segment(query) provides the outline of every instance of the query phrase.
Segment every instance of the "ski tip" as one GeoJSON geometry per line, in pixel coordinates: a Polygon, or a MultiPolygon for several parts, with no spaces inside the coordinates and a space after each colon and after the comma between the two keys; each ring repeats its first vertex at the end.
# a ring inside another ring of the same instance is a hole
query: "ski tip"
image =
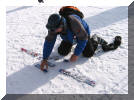
{"type": "Polygon", "coordinates": [[[92,86],[95,87],[96,83],[93,81],[91,81],[92,86]]]}
{"type": "Polygon", "coordinates": [[[21,52],[22,51],[26,52],[27,50],[23,48],[21,48],[21,52]]]}
{"type": "Polygon", "coordinates": [[[21,48],[21,51],[25,50],[23,49],[25,48],[21,48]]]}
{"type": "Polygon", "coordinates": [[[94,81],[87,80],[85,83],[89,84],[90,86],[95,87],[96,86],[96,82],[94,81]]]}

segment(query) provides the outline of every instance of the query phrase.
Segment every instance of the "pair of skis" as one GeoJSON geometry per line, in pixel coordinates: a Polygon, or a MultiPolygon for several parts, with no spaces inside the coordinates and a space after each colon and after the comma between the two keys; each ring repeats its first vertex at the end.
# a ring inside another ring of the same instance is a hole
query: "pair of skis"
{"type": "MultiPolygon", "coordinates": [[[[30,50],[24,49],[26,48],[21,48],[21,51],[24,52],[33,57],[35,57],[39,60],[42,60],[43,59],[42,54],[34,52],[30,50]]],[[[61,58],[58,56],[52,56],[54,57],[49,57],[48,61],[49,60],[51,60],[51,59],[55,60],[59,60],[61,58]]]]}
{"type": "MultiPolygon", "coordinates": [[[[24,52],[33,57],[35,57],[39,60],[43,59],[42,58],[41,54],[34,52],[33,52],[30,50],[24,49],[26,48],[21,48],[21,51],[24,52]]],[[[48,61],[48,66],[53,67],[57,66],[56,65],[48,61]]],[[[58,59],[57,55],[55,59],[58,59]]],[[[50,59],[52,59],[51,57],[50,59]]],[[[38,66],[38,65],[37,64],[37,66],[38,66]]]]}
{"type": "MultiPolygon", "coordinates": [[[[76,80],[76,81],[85,83],[93,87],[96,85],[96,82],[90,79],[86,79],[81,77],[82,76],[78,76],[78,75],[64,69],[59,69],[59,72],[64,75],[71,77],[76,80]]],[[[42,55],[38,53],[34,52],[30,50],[24,49],[26,48],[21,48],[21,51],[27,53],[27,54],[33,56],[31,57],[35,57],[39,60],[43,59],[42,58],[42,55]]],[[[53,56],[55,57],[50,57],[49,60],[51,59],[58,60],[61,58],[58,56],[53,56]]],[[[51,67],[55,67],[56,65],[48,61],[48,66],[51,67]]],[[[40,64],[38,63],[39,64],[35,64],[34,66],[39,69],[40,69],[40,64]]],[[[69,60],[65,59],[64,62],[69,62],[69,60]]],[[[46,70],[42,71],[46,73],[47,71],[46,70]]]]}

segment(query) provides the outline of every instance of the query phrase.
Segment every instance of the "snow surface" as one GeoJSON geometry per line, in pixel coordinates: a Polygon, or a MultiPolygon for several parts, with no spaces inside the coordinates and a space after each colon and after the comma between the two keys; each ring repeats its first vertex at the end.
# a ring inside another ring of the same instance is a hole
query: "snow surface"
{"type": "MultiPolygon", "coordinates": [[[[75,94],[79,93],[84,94],[128,94],[128,7],[123,6],[119,7],[95,7],[91,6],[85,7],[78,7],[85,15],[85,19],[88,23],[90,27],[92,32],[91,34],[97,34],[102,37],[110,43],[116,35],[122,36],[122,44],[117,50],[104,53],[99,48],[94,57],[89,59],[80,57],[77,62],[73,63],[63,63],[62,61],[63,59],[54,62],[57,66],[54,68],[49,68],[49,72],[46,74],[42,72],[33,66],[34,63],[41,62],[36,59],[20,51],[21,47],[37,52],[42,53],[43,45],[45,37],[47,34],[47,30],[45,26],[47,22],[49,15],[53,13],[57,13],[60,7],[53,6],[47,7],[34,7],[30,6],[20,7],[11,7],[7,7],[6,17],[6,21],[7,25],[6,28],[7,32],[6,37],[7,37],[6,41],[7,43],[6,48],[7,52],[6,75],[7,85],[6,89],[8,94],[43,94],[52,93],[75,94]],[[84,83],[78,82],[72,78],[63,75],[58,72],[59,68],[63,68],[67,70],[88,78],[90,78],[96,81],[96,87],[92,87],[84,83]]],[[[59,45],[61,40],[59,36],[56,42],[55,47],[51,55],[57,55],[57,48],[59,45]]],[[[69,58],[71,54],[70,54],[64,58],[69,58]]]]}

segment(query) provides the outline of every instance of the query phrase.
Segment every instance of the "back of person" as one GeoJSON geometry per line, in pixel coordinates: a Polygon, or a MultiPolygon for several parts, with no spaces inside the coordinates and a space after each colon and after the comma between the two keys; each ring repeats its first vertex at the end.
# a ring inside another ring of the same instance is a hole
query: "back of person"
{"type": "MultiPolygon", "coordinates": [[[[59,10],[59,14],[67,20],[67,23],[69,27],[71,26],[70,23],[70,16],[74,16],[77,20],[78,19],[85,29],[87,32],[89,36],[90,32],[89,27],[88,25],[85,21],[84,19],[83,21],[84,15],[77,7],[73,6],[64,6],[59,10]]],[[[72,27],[70,28],[73,28],[75,27],[75,25],[72,27]]]]}
{"type": "MultiPolygon", "coordinates": [[[[78,34],[79,36],[80,37],[85,33],[81,33],[80,31],[82,31],[74,24],[77,22],[72,23],[74,22],[70,22],[68,25],[67,31],[66,29],[67,34],[65,35],[60,34],[61,38],[66,41],[68,40],[69,41],[72,43],[73,43],[73,39],[76,37],[77,39],[78,34]],[[76,34],[76,30],[78,30],[78,33],[77,32],[76,34]],[[75,29],[75,31],[72,30],[75,29]],[[79,33],[80,32],[80,35],[79,33]]],[[[70,20],[75,19],[77,19],[80,23],[86,32],[85,32],[87,35],[88,37],[90,34],[90,32],[88,24],[82,19],[77,15],[76,14],[73,14],[68,16],[70,19],[70,20]]],[[[69,21],[68,19],[67,21],[69,21]]],[[[85,35],[85,37],[86,37],[86,36],[85,35]]]]}

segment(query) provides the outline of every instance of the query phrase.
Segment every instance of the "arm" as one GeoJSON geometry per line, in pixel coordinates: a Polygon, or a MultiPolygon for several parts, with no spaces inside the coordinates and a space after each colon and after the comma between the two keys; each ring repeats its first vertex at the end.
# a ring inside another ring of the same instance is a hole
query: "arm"
{"type": "Polygon", "coordinates": [[[43,59],[41,63],[40,68],[42,70],[44,70],[44,66],[46,65],[46,69],[45,67],[46,72],[48,68],[47,60],[51,53],[55,43],[57,37],[58,36],[49,32],[49,34],[48,34],[44,43],[43,54],[43,59]]]}
{"type": "Polygon", "coordinates": [[[72,15],[70,15],[69,18],[70,27],[72,31],[76,36],[78,40],[87,40],[88,38],[88,34],[90,34],[90,31],[88,26],[86,22],[85,21],[78,18],[72,15]]]}
{"type": "Polygon", "coordinates": [[[53,49],[57,36],[58,35],[56,35],[52,33],[48,33],[48,34],[45,40],[43,50],[43,59],[48,59],[48,58],[50,55],[53,49]]]}
{"type": "Polygon", "coordinates": [[[87,24],[85,23],[87,22],[83,22],[85,25],[82,24],[82,20],[80,20],[77,18],[71,15],[69,16],[70,20],[70,24],[72,28],[71,28],[74,34],[76,35],[77,39],[77,45],[74,52],[74,55],[79,56],[81,54],[85,47],[88,39],[88,31],[90,34],[90,30],[87,28],[89,28],[87,24]]]}
{"type": "Polygon", "coordinates": [[[75,53],[71,56],[70,60],[71,62],[75,62],[78,58],[78,57],[81,53],[85,47],[87,42],[87,40],[79,40],[74,52],[75,53]]]}
{"type": "Polygon", "coordinates": [[[49,41],[45,40],[44,44],[43,53],[43,59],[47,59],[50,55],[53,49],[56,39],[56,37],[53,41],[49,41]]]}
{"type": "Polygon", "coordinates": [[[86,45],[87,41],[88,40],[78,40],[78,42],[74,52],[74,55],[79,56],[83,51],[86,45]]]}

